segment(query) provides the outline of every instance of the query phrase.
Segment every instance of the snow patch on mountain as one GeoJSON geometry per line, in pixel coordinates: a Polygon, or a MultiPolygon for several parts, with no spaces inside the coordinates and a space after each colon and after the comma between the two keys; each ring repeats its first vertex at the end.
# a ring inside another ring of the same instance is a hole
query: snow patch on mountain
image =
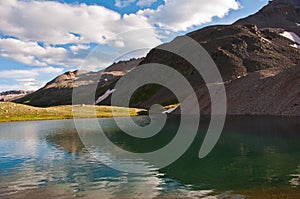
{"type": "Polygon", "coordinates": [[[299,48],[300,50],[300,45],[294,44],[293,45],[289,45],[295,48],[299,48]]]}
{"type": "Polygon", "coordinates": [[[300,50],[300,37],[296,34],[292,32],[288,32],[286,31],[280,34],[280,35],[289,39],[294,42],[296,43],[290,46],[293,46],[291,47],[299,48],[300,50]]]}
{"type": "Polygon", "coordinates": [[[176,110],[179,106],[179,105],[175,107],[167,110],[161,113],[166,114],[167,114],[171,113],[176,110]]]}
{"type": "Polygon", "coordinates": [[[108,96],[109,98],[109,94],[110,95],[116,91],[116,89],[111,89],[113,90],[110,89],[108,90],[101,96],[96,100],[95,104],[97,104],[101,102],[107,98],[108,96]]]}

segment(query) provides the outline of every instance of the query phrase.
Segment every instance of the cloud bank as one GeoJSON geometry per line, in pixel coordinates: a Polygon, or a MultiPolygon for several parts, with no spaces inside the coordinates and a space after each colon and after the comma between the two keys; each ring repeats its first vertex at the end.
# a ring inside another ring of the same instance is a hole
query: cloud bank
{"type": "MultiPolygon", "coordinates": [[[[61,47],[55,47],[58,45],[72,45],[71,49],[72,53],[79,54],[80,50],[88,50],[82,47],[92,43],[103,45],[107,45],[114,48],[126,48],[124,38],[117,38],[119,33],[139,29],[148,28],[147,41],[156,45],[159,43],[159,36],[153,28],[158,26],[175,32],[188,30],[189,28],[206,23],[211,21],[213,17],[222,17],[227,14],[230,10],[238,8],[238,3],[234,0],[213,0],[209,1],[203,0],[165,0],[165,4],[159,6],[156,10],[150,9],[140,10],[136,13],[122,15],[105,7],[97,5],[75,4],[69,4],[52,1],[34,1],[10,0],[10,1],[0,1],[0,32],[4,35],[11,36],[15,39],[2,39],[0,44],[1,52],[1,56],[8,57],[25,64],[34,66],[57,65],[67,66],[74,61],[66,61],[69,52],[65,49],[61,47]],[[46,47],[39,46],[36,42],[42,42],[46,47]]],[[[125,38],[130,40],[137,49],[143,46],[145,42],[141,42],[140,38],[125,38]]],[[[138,0],[137,5],[143,6],[150,5],[157,0],[138,0]]],[[[116,0],[117,6],[122,6],[134,2],[133,0],[116,0]]],[[[78,64],[75,60],[74,65],[78,64]]]]}
{"type": "Polygon", "coordinates": [[[0,91],[11,90],[17,90],[21,89],[28,90],[37,90],[47,82],[43,80],[43,77],[50,75],[59,75],[63,72],[63,68],[45,67],[42,68],[36,68],[25,70],[2,70],[0,73],[0,78],[2,81],[0,85],[0,91]],[[4,83],[6,82],[11,82],[9,83],[4,83]]]}
{"type": "Polygon", "coordinates": [[[147,9],[139,12],[140,15],[147,17],[149,22],[164,28],[169,29],[173,31],[185,31],[192,27],[207,23],[212,21],[213,17],[217,17],[221,18],[225,16],[231,10],[237,10],[239,7],[239,3],[235,0],[212,0],[208,1],[204,0],[165,0],[165,5],[159,6],[157,10],[147,9]]]}
{"type": "MultiPolygon", "coordinates": [[[[122,8],[133,4],[140,8],[137,12],[129,14],[121,14],[111,9],[98,5],[76,4],[70,4],[54,1],[20,0],[11,0],[7,1],[0,1],[0,56],[14,60],[28,66],[48,68],[72,68],[79,67],[84,61],[90,50],[97,45],[101,45],[103,50],[107,52],[127,53],[134,50],[144,48],[152,48],[162,43],[161,38],[167,36],[160,33],[169,31],[176,35],[177,32],[186,31],[196,26],[212,21],[213,17],[223,17],[231,10],[235,10],[239,8],[239,3],[235,0],[164,0],[164,3],[156,8],[148,8],[159,0],[115,0],[115,6],[122,8]]],[[[94,58],[88,69],[92,69],[96,70],[106,66],[113,58],[102,56],[94,58]]],[[[17,73],[17,71],[11,70],[10,73],[17,73]]],[[[32,68],[27,70],[32,72],[32,68]]]]}

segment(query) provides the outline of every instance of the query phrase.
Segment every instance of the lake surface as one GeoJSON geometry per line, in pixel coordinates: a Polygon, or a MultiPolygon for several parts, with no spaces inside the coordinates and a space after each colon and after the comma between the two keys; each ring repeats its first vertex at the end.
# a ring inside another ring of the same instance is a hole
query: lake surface
{"type": "MultiPolygon", "coordinates": [[[[225,127],[217,144],[211,153],[203,159],[197,158],[208,124],[207,120],[201,123],[198,134],[190,148],[186,151],[182,157],[166,168],[158,169],[155,166],[141,160],[140,164],[145,166],[147,172],[140,174],[135,174],[118,171],[106,166],[89,153],[82,143],[75,128],[73,120],[51,121],[41,121],[6,123],[0,123],[0,198],[71,198],[75,197],[84,198],[300,198],[300,118],[244,117],[227,118],[225,127]]],[[[160,133],[151,138],[139,140],[122,133],[115,125],[112,119],[99,119],[108,131],[106,135],[109,139],[122,148],[140,153],[156,150],[170,142],[175,135],[179,122],[177,118],[169,118],[166,126],[160,133]]],[[[148,117],[139,117],[139,121],[146,121],[148,117]]],[[[100,133],[96,130],[89,135],[100,133]]]]}

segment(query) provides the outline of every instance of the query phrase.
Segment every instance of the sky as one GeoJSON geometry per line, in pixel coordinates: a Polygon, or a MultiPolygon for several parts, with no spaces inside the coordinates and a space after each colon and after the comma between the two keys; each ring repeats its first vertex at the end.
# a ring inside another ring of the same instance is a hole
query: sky
{"type": "Polygon", "coordinates": [[[75,1],[67,0],[0,0],[0,91],[15,90],[35,90],[40,88],[53,78],[67,71],[78,69],[89,70],[100,70],[119,60],[135,57],[145,56],[150,49],[162,43],[170,41],[175,37],[206,26],[217,24],[229,24],[233,22],[256,12],[268,3],[268,0],[149,0],[79,0],[75,1]]]}

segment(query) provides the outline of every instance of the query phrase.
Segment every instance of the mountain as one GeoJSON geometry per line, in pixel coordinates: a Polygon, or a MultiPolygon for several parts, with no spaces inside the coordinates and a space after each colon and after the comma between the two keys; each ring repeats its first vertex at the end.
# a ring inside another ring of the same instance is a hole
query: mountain
{"type": "Polygon", "coordinates": [[[0,94],[0,101],[10,101],[15,100],[19,98],[21,98],[29,94],[35,92],[33,91],[17,90],[12,90],[8,91],[2,92],[0,94]]]}
{"type": "MultiPolygon", "coordinates": [[[[251,114],[256,115],[300,115],[299,106],[299,95],[300,51],[300,2],[296,0],[274,0],[255,14],[240,20],[231,25],[220,25],[207,27],[187,34],[202,46],[210,55],[216,64],[224,80],[228,103],[228,114],[235,115],[251,114]]],[[[198,96],[202,113],[210,114],[210,100],[207,87],[201,76],[192,65],[183,58],[170,52],[162,50],[165,46],[171,46],[178,38],[174,40],[151,50],[145,58],[114,64],[103,71],[96,72],[76,71],[66,73],[54,79],[43,88],[17,101],[37,106],[49,106],[65,104],[70,104],[72,100],[72,88],[77,87],[83,90],[81,99],[85,99],[84,92],[90,84],[98,80],[98,85],[95,100],[85,103],[90,104],[97,102],[97,104],[110,105],[110,94],[114,92],[115,85],[120,78],[141,65],[151,63],[158,63],[166,65],[181,73],[189,82],[198,96]],[[97,76],[102,75],[100,80],[92,78],[97,76]]],[[[156,84],[148,84],[138,89],[131,98],[130,107],[148,108],[155,104],[169,105],[178,103],[177,99],[169,89],[156,84]]],[[[141,74],[131,81],[144,78],[141,74]]],[[[188,99],[190,94],[183,91],[183,95],[188,99]]],[[[189,108],[193,109],[196,105],[191,103],[189,108]]],[[[179,113],[179,107],[172,113],[179,113]]],[[[151,75],[167,75],[165,74],[157,74],[155,72],[151,75]]],[[[191,56],[196,52],[190,52],[191,56]]],[[[175,81],[170,77],[169,81],[175,81]]]]}
{"type": "MultiPolygon", "coordinates": [[[[300,115],[299,105],[299,86],[300,60],[299,19],[299,1],[289,1],[277,0],[271,2],[257,13],[244,19],[238,21],[232,25],[208,27],[186,34],[203,46],[212,57],[221,73],[225,82],[228,104],[228,114],[233,115],[242,115],[246,114],[261,115],[300,115]]],[[[201,111],[206,114],[210,114],[210,100],[208,91],[201,77],[193,67],[183,59],[171,53],[160,50],[161,46],[150,51],[142,63],[159,63],[167,65],[175,69],[185,76],[193,87],[199,99],[201,111]]],[[[173,103],[178,103],[176,97],[166,88],[156,85],[147,85],[140,89],[132,99],[132,106],[149,108],[153,104],[160,104],[167,105],[173,103]],[[145,95],[141,97],[141,93],[151,93],[151,95],[145,95]]],[[[196,105],[190,103],[190,109],[193,109],[196,105]]],[[[173,113],[179,113],[179,108],[173,113]]]]}
{"type": "MultiPolygon", "coordinates": [[[[204,47],[213,59],[222,75],[224,81],[228,84],[236,80],[247,76],[252,73],[264,70],[271,70],[275,69],[281,71],[297,65],[300,61],[300,50],[291,46],[295,43],[280,34],[284,31],[276,28],[259,28],[255,25],[233,25],[229,26],[214,26],[206,28],[187,34],[204,47]]],[[[168,52],[163,51],[159,49],[153,49],[146,57],[142,63],[162,63],[175,69],[185,76],[196,91],[202,87],[203,83],[202,78],[194,68],[182,58],[168,52]]],[[[153,103],[158,103],[166,105],[169,103],[176,103],[175,97],[168,89],[155,85],[149,86],[142,88],[144,93],[155,93],[147,98],[142,98],[137,95],[133,97],[133,106],[149,108],[153,103]]]]}
{"type": "MultiPolygon", "coordinates": [[[[71,71],[65,73],[55,78],[51,81],[47,83],[44,87],[22,98],[15,100],[14,102],[26,104],[34,106],[43,107],[55,106],[60,105],[68,105],[72,104],[72,98],[73,88],[79,88],[83,91],[79,94],[83,99],[86,94],[85,89],[89,88],[90,85],[96,82],[100,82],[98,84],[97,95],[103,95],[108,89],[112,88],[117,80],[134,68],[144,59],[132,59],[128,61],[122,61],[113,64],[103,71],[93,72],[81,70],[71,71]],[[98,78],[101,76],[101,79],[98,78]]],[[[85,104],[92,104],[95,102],[86,101],[85,104]]]]}

